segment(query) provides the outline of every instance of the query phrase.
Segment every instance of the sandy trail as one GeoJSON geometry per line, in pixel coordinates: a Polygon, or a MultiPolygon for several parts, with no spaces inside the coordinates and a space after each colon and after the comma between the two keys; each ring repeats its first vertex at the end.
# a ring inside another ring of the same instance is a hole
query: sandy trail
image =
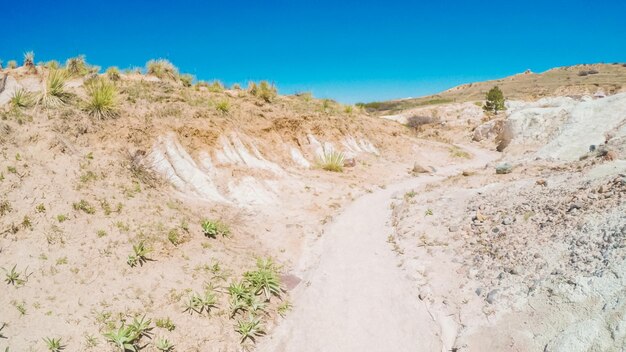
{"type": "Polygon", "coordinates": [[[450,342],[442,340],[442,327],[429,312],[425,304],[418,299],[416,292],[398,266],[398,260],[386,239],[394,232],[389,221],[391,214],[390,204],[394,195],[437,181],[465,169],[484,166],[488,162],[495,159],[495,154],[466,146],[462,146],[474,154],[474,159],[441,169],[433,175],[410,179],[361,197],[348,206],[328,227],[313,253],[316,261],[304,275],[303,283],[293,293],[294,308],[272,334],[259,345],[258,351],[280,351],[293,352],[322,351],[328,352],[339,351],[442,351],[450,342]]]}

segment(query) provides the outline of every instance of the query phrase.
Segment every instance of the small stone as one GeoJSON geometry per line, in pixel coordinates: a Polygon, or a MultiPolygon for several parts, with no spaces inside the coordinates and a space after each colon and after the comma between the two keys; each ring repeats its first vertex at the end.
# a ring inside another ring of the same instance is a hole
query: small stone
{"type": "Polygon", "coordinates": [[[543,179],[540,179],[536,181],[536,184],[540,186],[545,186],[543,187],[547,186],[547,181],[543,179]]]}
{"type": "Polygon", "coordinates": [[[503,163],[496,166],[496,174],[506,174],[511,173],[512,169],[512,165],[508,163],[503,163]]]}
{"type": "Polygon", "coordinates": [[[505,225],[509,225],[513,224],[514,220],[512,217],[508,216],[507,216],[502,220],[502,224],[505,225]]]}
{"type": "Polygon", "coordinates": [[[476,289],[475,292],[477,296],[480,296],[482,293],[482,287],[481,289],[480,287],[476,289]]]}
{"type": "Polygon", "coordinates": [[[356,166],[356,162],[355,158],[348,158],[344,160],[343,166],[346,167],[354,167],[356,166]]]}
{"type": "Polygon", "coordinates": [[[568,212],[570,212],[575,209],[577,210],[582,208],[582,205],[580,203],[576,202],[571,204],[570,205],[568,209],[568,212]]]}
{"type": "Polygon", "coordinates": [[[498,234],[500,231],[501,230],[497,227],[494,227],[492,230],[492,231],[494,234],[498,234]]]}
{"type": "Polygon", "coordinates": [[[499,291],[498,289],[495,289],[491,291],[487,294],[486,300],[489,304],[493,304],[495,302],[495,298],[499,291]]]}
{"type": "Polygon", "coordinates": [[[430,171],[421,165],[416,162],[411,170],[411,174],[429,173],[430,171]]]}
{"type": "Polygon", "coordinates": [[[455,225],[453,225],[448,228],[449,232],[457,232],[459,229],[459,227],[455,225]]]}

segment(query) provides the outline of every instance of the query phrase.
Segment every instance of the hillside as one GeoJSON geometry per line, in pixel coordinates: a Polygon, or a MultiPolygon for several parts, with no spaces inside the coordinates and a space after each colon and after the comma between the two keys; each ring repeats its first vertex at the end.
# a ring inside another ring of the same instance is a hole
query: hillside
{"type": "Polygon", "coordinates": [[[573,96],[592,95],[599,92],[606,94],[613,94],[626,90],[626,64],[601,64],[579,65],[555,68],[542,73],[527,72],[496,80],[464,84],[434,95],[416,98],[367,103],[362,105],[367,111],[379,114],[389,114],[413,108],[450,103],[477,102],[481,104],[488,90],[496,85],[500,87],[507,99],[531,101],[550,96],[573,96]]]}
{"type": "Polygon", "coordinates": [[[425,105],[378,117],[357,107],[315,98],[309,94],[282,95],[269,82],[252,82],[244,88],[194,80],[166,60],[150,60],[143,69],[123,70],[109,68],[103,73],[80,57],[37,65],[29,52],[22,65],[0,70],[0,342],[1,351],[193,351],[334,352],[357,351],[619,351],[626,343],[624,288],[626,275],[626,94],[620,91],[626,67],[595,64],[596,74],[577,76],[581,67],[555,69],[540,75],[529,74],[498,82],[504,90],[515,89],[520,98],[507,100],[505,113],[488,116],[478,104],[482,90],[495,82],[476,83],[444,92],[460,102],[425,105]],[[534,99],[531,91],[554,96],[534,99]],[[567,79],[582,83],[562,87],[567,79]]]}

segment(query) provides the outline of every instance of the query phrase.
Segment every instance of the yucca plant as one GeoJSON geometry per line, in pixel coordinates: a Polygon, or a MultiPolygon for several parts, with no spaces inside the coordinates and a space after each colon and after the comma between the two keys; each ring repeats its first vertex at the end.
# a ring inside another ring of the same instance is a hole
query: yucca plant
{"type": "Polygon", "coordinates": [[[133,323],[128,326],[133,329],[136,334],[138,338],[143,337],[151,338],[151,330],[154,329],[150,326],[151,324],[151,319],[146,319],[145,315],[140,318],[141,319],[133,318],[133,323]]]}
{"type": "Polygon", "coordinates": [[[7,66],[9,69],[13,69],[17,68],[17,61],[13,60],[11,60],[7,62],[7,66]]]}
{"type": "Polygon", "coordinates": [[[16,265],[14,265],[10,271],[3,269],[5,272],[5,279],[4,281],[9,285],[19,286],[23,285],[26,281],[26,280],[22,278],[20,273],[16,271],[16,265]]]}
{"type": "Polygon", "coordinates": [[[213,238],[217,238],[217,236],[228,237],[230,234],[230,228],[225,224],[218,220],[204,220],[202,226],[203,234],[208,237],[213,238]]]}
{"type": "Polygon", "coordinates": [[[155,343],[155,347],[160,351],[165,352],[169,352],[173,351],[174,347],[174,345],[165,338],[158,338],[155,343]]]}
{"type": "Polygon", "coordinates": [[[319,157],[318,163],[321,168],[327,171],[338,172],[342,172],[343,170],[345,156],[343,153],[332,150],[325,153],[319,157]]]}
{"type": "Polygon", "coordinates": [[[251,313],[247,320],[238,320],[235,326],[235,331],[239,333],[241,337],[240,343],[244,343],[246,339],[250,339],[254,342],[256,337],[263,335],[265,333],[260,319],[255,317],[251,313]]]}
{"type": "Polygon", "coordinates": [[[18,109],[31,107],[35,103],[34,98],[32,93],[23,88],[18,88],[14,93],[10,101],[12,107],[18,109]]]}
{"type": "Polygon", "coordinates": [[[203,294],[193,293],[190,295],[186,304],[184,312],[188,312],[191,314],[195,313],[200,314],[204,312],[210,313],[211,309],[216,308],[217,306],[217,297],[211,288],[207,288],[203,294]]]}
{"type": "Polygon", "coordinates": [[[156,60],[151,60],[147,62],[146,66],[146,70],[147,74],[155,76],[162,79],[171,79],[176,80],[178,77],[178,69],[169,61],[165,59],[160,59],[156,60]]]}
{"type": "Polygon", "coordinates": [[[117,67],[109,67],[106,71],[106,77],[112,81],[116,81],[120,80],[121,76],[120,71],[117,67]]]}
{"type": "Polygon", "coordinates": [[[106,339],[117,347],[119,352],[138,352],[139,350],[135,343],[139,336],[135,330],[130,326],[125,326],[122,322],[122,325],[116,330],[112,330],[103,334],[106,339]]]}
{"type": "Polygon", "coordinates": [[[34,67],[34,53],[33,51],[29,51],[29,52],[24,53],[24,57],[23,66],[31,68],[34,67]]]}
{"type": "Polygon", "coordinates": [[[64,347],[61,343],[61,338],[49,338],[47,337],[42,340],[46,343],[46,344],[49,351],[52,352],[58,352],[63,351],[64,347]]]}
{"type": "Polygon", "coordinates": [[[41,96],[40,101],[45,107],[54,107],[59,106],[68,102],[71,95],[66,90],[67,74],[65,70],[51,70],[48,74],[45,86],[41,96]]]}
{"type": "Polygon", "coordinates": [[[96,78],[85,87],[89,97],[85,106],[85,110],[92,116],[102,119],[114,117],[117,115],[118,111],[117,89],[113,83],[105,79],[96,78]]]}
{"type": "Polygon", "coordinates": [[[85,59],[85,55],[79,55],[78,57],[71,58],[66,61],[66,69],[70,76],[82,76],[88,73],[87,65],[85,59]]]}

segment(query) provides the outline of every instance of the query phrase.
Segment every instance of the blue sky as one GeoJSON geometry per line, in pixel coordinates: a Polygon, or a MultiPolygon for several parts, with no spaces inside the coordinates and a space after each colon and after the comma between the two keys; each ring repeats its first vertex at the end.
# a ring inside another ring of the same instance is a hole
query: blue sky
{"type": "Polygon", "coordinates": [[[346,103],[416,96],[434,93],[461,83],[502,77],[529,69],[538,72],[557,66],[596,62],[626,62],[626,0],[515,1],[395,1],[341,1],[337,0],[301,1],[287,0],[153,1],[82,1],[16,1],[0,5],[0,21],[4,30],[0,38],[0,60],[20,60],[24,52],[34,50],[37,61],[61,60],[84,53],[88,62],[105,67],[113,65],[123,67],[143,66],[151,58],[168,58],[183,71],[205,80],[219,79],[227,84],[265,79],[275,82],[281,92],[312,91],[315,96],[333,98],[346,103]]]}

